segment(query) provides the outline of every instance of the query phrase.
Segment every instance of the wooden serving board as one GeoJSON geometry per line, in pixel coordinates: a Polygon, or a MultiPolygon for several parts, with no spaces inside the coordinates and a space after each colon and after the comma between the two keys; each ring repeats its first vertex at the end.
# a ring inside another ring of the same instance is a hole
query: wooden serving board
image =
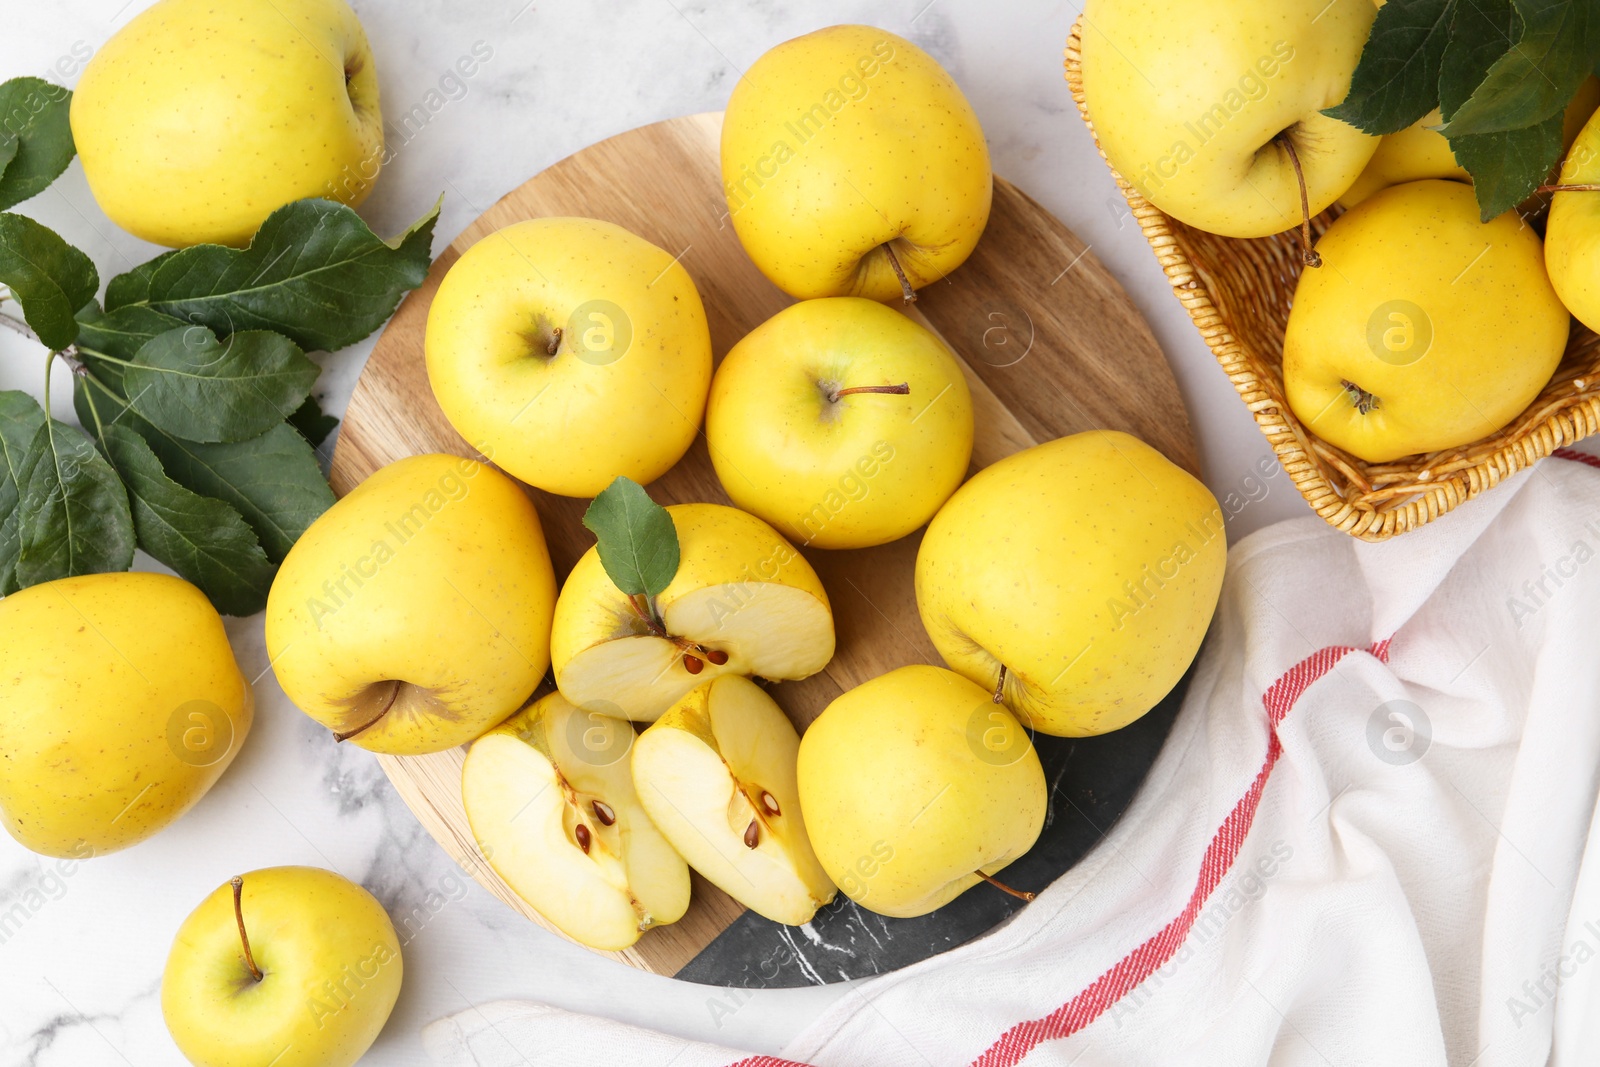
{"type": "MultiPolygon", "coordinates": [[[[910,315],[943,337],[964,362],[977,416],[974,470],[1035,443],[1091,428],[1115,428],[1136,434],[1194,473],[1198,465],[1189,423],[1172,375],[1149,329],[1122,289],[1074,234],[1014,186],[996,177],[992,218],[974,256],[947,279],[924,289],[910,315]]],[[[454,432],[434,400],[426,377],[423,341],[429,305],[441,278],[464,250],[498,228],[535,216],[579,215],[611,220],[678,256],[700,289],[718,360],[747,332],[793,301],[765,279],[744,253],[727,218],[719,177],[720,113],[664,121],[614,137],[559,162],[501,199],[441,253],[424,285],[405,300],[375,347],[349,405],[332,463],[332,485],[342,496],[379,467],[409,455],[438,451],[482,458],[454,432]]],[[[959,902],[911,924],[894,951],[859,954],[855,965],[822,971],[808,963],[791,930],[763,921],[696,876],[693,907],[679,923],[655,929],[615,959],[652,972],[730,985],[778,985],[837,980],[909,963],[978,935],[1005,916],[1012,898],[968,892],[959,902]]],[[[770,690],[802,730],[838,693],[905,663],[941,663],[918,621],[911,575],[920,534],[867,551],[806,551],[834,603],[838,655],[820,675],[770,690]]],[[[1158,749],[1172,710],[1166,706],[1127,731],[1086,742],[1039,741],[1053,785],[1051,829],[1035,850],[1050,869],[1032,872],[1028,880],[1046,883],[1078,858],[1126,805],[1158,749]],[[1063,782],[1074,764],[1088,777],[1063,782]]],[[[395,788],[448,854],[508,905],[542,925],[549,926],[499,878],[479,855],[460,801],[462,748],[426,757],[378,757],[395,788]]],[[[594,541],[580,520],[589,501],[556,497],[531,489],[560,578],[594,541]]],[[[651,491],[658,502],[726,502],[702,439],[651,491]]],[[[848,941],[895,939],[890,921],[861,913],[842,898],[813,924],[836,926],[848,941]]]]}

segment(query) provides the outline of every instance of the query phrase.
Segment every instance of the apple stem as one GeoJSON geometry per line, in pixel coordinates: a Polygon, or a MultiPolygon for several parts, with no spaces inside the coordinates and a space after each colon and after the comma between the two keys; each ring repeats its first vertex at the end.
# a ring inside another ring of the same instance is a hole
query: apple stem
{"type": "Polygon", "coordinates": [[[1302,214],[1301,226],[1302,252],[1303,263],[1308,267],[1314,268],[1322,266],[1322,259],[1313,247],[1311,233],[1308,191],[1301,163],[1296,150],[1286,131],[1282,131],[1273,139],[1281,144],[1288,156],[1296,175],[1302,214]]]}
{"type": "Polygon", "coordinates": [[[1542,193],[1551,193],[1575,191],[1600,191],[1600,184],[1552,184],[1539,186],[1535,192],[1542,193]]]}
{"type": "Polygon", "coordinates": [[[259,983],[265,976],[254,961],[246,930],[242,913],[242,896],[243,876],[235,876],[229,881],[232,887],[235,916],[244,954],[245,961],[254,980],[259,983]]]}
{"type": "Polygon", "coordinates": [[[552,330],[551,339],[546,347],[546,354],[554,357],[558,352],[562,338],[563,332],[561,328],[557,327],[552,330]]]}
{"type": "Polygon", "coordinates": [[[917,301],[917,295],[911,284],[890,243],[886,242],[882,246],[887,256],[889,262],[900,284],[904,303],[911,304],[917,301]]]}
{"type": "Polygon", "coordinates": [[[637,615],[647,626],[653,635],[661,637],[668,637],[664,624],[658,619],[644,594],[631,594],[629,598],[629,603],[637,615]]]}
{"type": "Polygon", "coordinates": [[[978,870],[979,877],[993,886],[1018,899],[1030,902],[1036,898],[1036,893],[1017,890],[978,870]]]}
{"type": "Polygon", "coordinates": [[[403,683],[396,680],[391,683],[392,688],[387,701],[377,715],[367,722],[352,730],[334,733],[334,739],[336,743],[341,743],[359,735],[377,725],[390,711],[397,700],[403,683]]]}
{"type": "Polygon", "coordinates": [[[909,383],[901,383],[897,385],[867,386],[860,386],[833,390],[827,394],[827,399],[831,402],[837,402],[841,397],[857,394],[877,394],[910,395],[909,383]]]}
{"type": "Polygon", "coordinates": [[[1007,669],[1005,665],[1001,663],[997,684],[992,697],[993,703],[998,705],[1003,703],[1004,690],[1007,674],[1007,669]]]}

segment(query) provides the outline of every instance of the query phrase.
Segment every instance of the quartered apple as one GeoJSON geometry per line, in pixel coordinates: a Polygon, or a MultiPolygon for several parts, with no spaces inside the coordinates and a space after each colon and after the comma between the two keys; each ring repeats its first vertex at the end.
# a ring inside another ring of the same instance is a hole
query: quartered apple
{"type": "Polygon", "coordinates": [[[744,677],[719,676],[687,694],[638,738],[632,758],[634,778],[644,810],[693,868],[749,909],[780,924],[799,925],[810,920],[818,908],[832,900],[837,891],[812,850],[801,813],[796,774],[799,737],[786,715],[760,687],[744,677]]]}
{"type": "Polygon", "coordinates": [[[721,675],[757,676],[773,680],[797,680],[818,672],[831,660],[835,646],[832,614],[826,592],[811,566],[778,532],[756,517],[727,506],[698,503],[667,507],[681,550],[675,577],[653,598],[624,594],[608,575],[597,548],[591,548],[575,565],[558,598],[552,636],[552,662],[559,691],[579,707],[637,721],[652,722],[694,687],[721,675]]]}
{"type": "Polygon", "coordinates": [[[473,833],[488,862],[521,897],[566,935],[593,948],[616,951],[632,945],[647,928],[677,921],[686,912],[691,895],[686,863],[650,819],[636,794],[629,759],[634,730],[627,722],[585,712],[553,692],[530,705],[472,744],[463,769],[463,801],[473,833]]]}

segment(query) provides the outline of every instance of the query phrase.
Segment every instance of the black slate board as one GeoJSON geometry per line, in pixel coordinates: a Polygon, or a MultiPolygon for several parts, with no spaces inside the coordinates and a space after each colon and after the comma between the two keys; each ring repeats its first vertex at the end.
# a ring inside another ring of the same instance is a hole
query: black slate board
{"type": "MultiPolygon", "coordinates": [[[[959,946],[996,928],[1027,903],[981,883],[934,913],[907,919],[888,918],[864,910],[841,894],[804,928],[783,926],[747,911],[675,975],[678,979],[715,986],[757,989],[821,985],[890,972],[959,946]]],[[[1016,889],[1039,892],[1067,871],[1104,837],[1131,803],[1165,741],[1194,673],[1192,668],[1154,710],[1121,731],[1092,738],[1033,737],[1051,791],[1045,825],[1032,850],[1003,870],[1002,880],[1016,889]]]]}

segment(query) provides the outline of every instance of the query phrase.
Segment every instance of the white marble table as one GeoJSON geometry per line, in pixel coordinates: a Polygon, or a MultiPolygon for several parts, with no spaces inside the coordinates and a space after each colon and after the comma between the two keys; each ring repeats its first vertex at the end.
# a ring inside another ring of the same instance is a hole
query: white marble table
{"type": "MultiPolygon", "coordinates": [[[[1206,478],[1215,492],[1255,496],[1230,523],[1232,537],[1307,509],[1285,476],[1258,479],[1269,451],[1164,281],[1079,121],[1061,76],[1061,46],[1080,5],[1072,0],[812,0],[792,4],[729,0],[354,0],[376,52],[392,143],[404,142],[363,212],[381,234],[396,232],[445,192],[437,249],[504,193],[554,161],[606,136],[662,118],[721,108],[739,73],[771,44],[833,22],[871,22],[911,38],[942,61],[971,97],[989,136],[996,168],[1050,208],[1092,246],[1147,315],[1175,370],[1199,433],[1206,478]],[[481,41],[493,56],[413,132],[396,137],[392,126],[481,41]]],[[[218,787],[181,823],[136,848],[69,869],[67,874],[0,836],[0,1067],[82,1067],[87,1064],[182,1065],[159,1016],[158,989],[169,941],[184,916],[205,894],[235,873],[277,864],[312,864],[334,869],[374,890],[401,924],[407,974],[399,1005],[367,1064],[426,1064],[417,1033],[426,1022],[491,999],[521,996],[756,1050],[775,1050],[846,988],[760,992],[733,1011],[713,991],[628,970],[535,929],[465,878],[422,831],[364,750],[338,746],[288,703],[266,668],[260,618],[229,625],[241,662],[257,683],[258,721],[245,749],[218,787]]],[[[53,0],[6,4],[0,77],[47,73],[61,55],[99,46],[150,0],[53,0]]],[[[52,189],[21,208],[92,254],[106,279],[157,251],[117,230],[95,207],[77,164],[52,189]]],[[[324,406],[342,412],[371,342],[325,359],[324,406]]],[[[40,368],[26,344],[0,336],[0,389],[40,390],[40,368]]],[[[63,374],[54,410],[72,417],[63,374]]]]}

